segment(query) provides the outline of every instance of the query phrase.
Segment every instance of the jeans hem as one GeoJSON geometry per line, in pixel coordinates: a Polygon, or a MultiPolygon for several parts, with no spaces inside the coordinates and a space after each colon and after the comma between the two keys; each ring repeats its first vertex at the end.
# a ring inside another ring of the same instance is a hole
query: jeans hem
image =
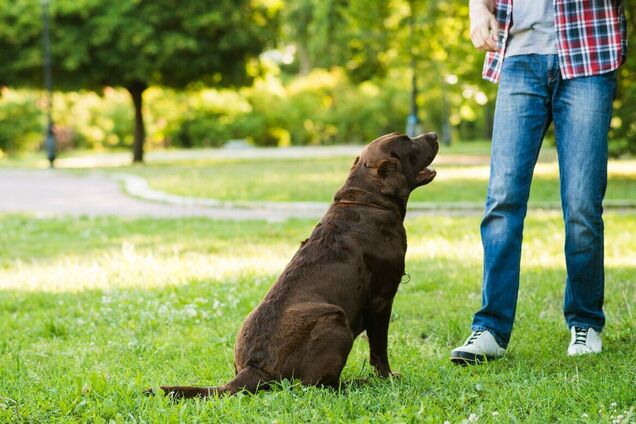
{"type": "Polygon", "coordinates": [[[568,329],[570,329],[573,327],[578,327],[586,330],[590,328],[594,329],[596,332],[601,333],[603,329],[603,326],[593,325],[594,324],[585,323],[578,321],[571,321],[567,323],[568,329]]]}
{"type": "Polygon", "coordinates": [[[490,328],[480,325],[473,325],[471,329],[473,330],[471,331],[487,331],[492,334],[495,339],[495,340],[499,346],[505,349],[507,348],[508,343],[504,341],[504,339],[499,336],[495,331],[490,328]]]}

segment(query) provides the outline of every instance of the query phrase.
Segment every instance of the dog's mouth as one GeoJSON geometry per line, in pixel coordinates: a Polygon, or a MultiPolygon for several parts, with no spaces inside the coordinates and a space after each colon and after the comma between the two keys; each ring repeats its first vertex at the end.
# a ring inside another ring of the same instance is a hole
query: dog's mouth
{"type": "Polygon", "coordinates": [[[426,167],[426,168],[418,173],[416,177],[416,187],[417,187],[428,184],[429,183],[435,178],[436,174],[436,170],[430,167],[426,167]]]}

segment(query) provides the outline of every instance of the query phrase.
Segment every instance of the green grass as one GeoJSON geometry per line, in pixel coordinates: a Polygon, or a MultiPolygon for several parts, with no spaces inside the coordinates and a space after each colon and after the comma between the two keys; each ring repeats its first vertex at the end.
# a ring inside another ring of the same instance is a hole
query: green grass
{"type": "MultiPolygon", "coordinates": [[[[310,201],[330,201],[334,193],[343,183],[351,166],[352,158],[308,159],[219,161],[207,161],[175,164],[152,165],[144,167],[123,168],[119,171],[135,173],[147,178],[151,187],[171,193],[188,196],[229,200],[310,201]]],[[[439,203],[452,202],[473,202],[483,204],[486,195],[489,166],[485,164],[472,166],[442,165],[436,166],[439,175],[432,184],[413,193],[410,201],[439,203]]],[[[611,161],[610,166],[609,181],[606,200],[636,200],[636,161],[611,161]]],[[[554,161],[537,165],[529,202],[559,202],[558,166],[554,161]]]]}
{"type": "MultiPolygon", "coordinates": [[[[171,160],[169,153],[161,160],[150,160],[144,166],[122,166],[96,168],[101,172],[135,174],[146,178],[152,188],[178,195],[234,201],[331,201],[334,192],[344,183],[354,157],[341,157],[306,159],[229,159],[213,158],[213,150],[201,150],[201,160],[171,160]]],[[[443,146],[441,152],[443,163],[434,165],[439,173],[435,181],[423,189],[416,190],[411,197],[411,202],[425,202],[431,204],[470,203],[476,206],[482,206],[486,195],[489,169],[488,162],[489,144],[484,142],[457,143],[449,147],[443,146]]],[[[530,205],[541,205],[547,203],[557,207],[560,197],[555,148],[546,145],[542,150],[533,181],[530,199],[530,205]]],[[[607,202],[619,202],[636,203],[636,159],[611,160],[609,164],[609,180],[606,197],[607,202]]],[[[31,154],[24,157],[0,160],[0,167],[38,167],[46,165],[42,157],[31,154]]],[[[84,160],[107,161],[114,155],[106,153],[91,155],[86,152],[71,152],[64,155],[62,166],[70,159],[76,166],[84,160]]],[[[71,172],[87,173],[85,169],[71,172]]]]}
{"type": "Polygon", "coordinates": [[[569,338],[560,312],[564,280],[562,224],[558,214],[530,213],[526,228],[521,289],[515,328],[507,359],[471,369],[454,366],[448,360],[449,351],[466,337],[472,313],[479,306],[481,255],[477,218],[423,217],[406,221],[410,247],[406,264],[412,280],[397,293],[390,331],[389,357],[402,378],[383,381],[372,376],[365,337],[358,338],[343,374],[344,381],[368,376],[368,383],[334,390],[301,387],[296,382],[285,382],[272,391],[207,401],[172,402],[162,397],[146,398],[140,393],[144,388],[165,383],[213,384],[226,382],[233,374],[233,340],[243,318],[258,303],[315,222],[216,222],[200,219],[171,220],[77,219],[33,219],[22,216],[0,216],[0,422],[343,422],[463,422],[473,415],[481,422],[610,422],[622,414],[625,422],[636,422],[636,316],[636,215],[607,214],[606,221],[606,311],[608,322],[604,335],[605,351],[597,357],[569,358],[564,354],[569,338]]]}

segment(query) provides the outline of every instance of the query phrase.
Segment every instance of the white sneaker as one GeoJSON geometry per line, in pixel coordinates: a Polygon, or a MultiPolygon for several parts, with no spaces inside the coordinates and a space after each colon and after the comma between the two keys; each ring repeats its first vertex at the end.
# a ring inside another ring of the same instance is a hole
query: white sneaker
{"type": "Polygon", "coordinates": [[[500,346],[496,341],[493,335],[488,331],[477,330],[473,332],[470,337],[466,340],[465,344],[455,349],[451,353],[451,362],[462,365],[471,364],[476,364],[496,359],[502,357],[505,353],[505,349],[500,346]]]}
{"type": "Polygon", "coordinates": [[[593,328],[585,329],[578,327],[571,327],[571,341],[567,351],[568,356],[575,356],[596,353],[600,353],[602,349],[602,341],[599,333],[592,329],[593,328]]]}

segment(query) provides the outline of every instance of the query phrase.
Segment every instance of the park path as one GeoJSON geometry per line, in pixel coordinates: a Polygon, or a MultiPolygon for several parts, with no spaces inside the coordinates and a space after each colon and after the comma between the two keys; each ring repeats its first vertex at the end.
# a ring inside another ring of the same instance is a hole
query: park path
{"type": "MultiPolygon", "coordinates": [[[[148,217],[155,218],[173,218],[204,217],[214,219],[280,221],[293,218],[304,219],[316,219],[321,217],[329,206],[327,202],[273,202],[265,201],[231,202],[209,199],[180,196],[152,189],[145,179],[135,175],[92,172],[87,174],[75,174],[59,170],[43,169],[22,169],[0,168],[0,213],[27,213],[42,217],[61,216],[114,216],[134,218],[148,217]]],[[[448,204],[410,203],[407,218],[421,215],[472,216],[481,215],[483,211],[481,203],[468,203],[455,202],[448,204]]],[[[633,213],[636,209],[636,204],[630,201],[606,201],[604,206],[618,212],[633,213]]],[[[534,206],[544,210],[560,211],[558,204],[548,203],[534,206]]]]}
{"type": "MultiPolygon", "coordinates": [[[[107,174],[93,173],[85,175],[76,175],[57,170],[43,169],[0,169],[0,213],[27,213],[42,217],[59,216],[114,216],[136,218],[144,217],[165,218],[203,217],[215,219],[280,221],[293,218],[306,219],[315,219],[321,217],[329,205],[322,202],[224,202],[212,199],[199,199],[179,196],[152,189],[142,177],[126,174],[107,174]]],[[[410,210],[408,216],[439,214],[456,215],[473,215],[481,213],[477,208],[461,207],[450,209],[429,208],[410,210]]]]}
{"type": "Polygon", "coordinates": [[[173,203],[162,202],[160,198],[155,201],[142,200],[126,195],[122,189],[120,178],[113,178],[103,174],[91,174],[84,176],[74,175],[55,170],[0,169],[0,213],[27,213],[39,216],[103,216],[172,218],[185,217],[206,217],[216,219],[255,219],[275,221],[291,218],[315,218],[321,216],[324,211],[324,207],[303,208],[229,207],[225,205],[211,206],[196,205],[187,202],[173,203]]]}
{"type": "MultiPolygon", "coordinates": [[[[0,213],[26,213],[44,217],[53,216],[115,216],[135,218],[144,217],[166,218],[201,217],[217,219],[278,221],[293,218],[320,218],[329,205],[321,202],[224,202],[212,199],[201,199],[174,195],[149,188],[145,179],[134,175],[92,172],[80,175],[59,170],[24,168],[0,168],[0,213]]],[[[305,146],[285,148],[203,149],[149,152],[145,158],[152,163],[208,159],[294,158],[347,156],[352,158],[360,152],[361,146],[305,146]]],[[[55,162],[61,168],[76,168],[115,167],[129,164],[130,157],[129,153],[106,153],[62,158],[55,162]]],[[[410,210],[408,216],[427,214],[481,214],[481,208],[459,206],[455,209],[421,208],[417,210],[410,210]]],[[[471,156],[462,157],[454,156],[451,161],[466,164],[487,163],[487,158],[471,156]]],[[[435,162],[446,162],[445,158],[440,155],[435,162]]]]}

